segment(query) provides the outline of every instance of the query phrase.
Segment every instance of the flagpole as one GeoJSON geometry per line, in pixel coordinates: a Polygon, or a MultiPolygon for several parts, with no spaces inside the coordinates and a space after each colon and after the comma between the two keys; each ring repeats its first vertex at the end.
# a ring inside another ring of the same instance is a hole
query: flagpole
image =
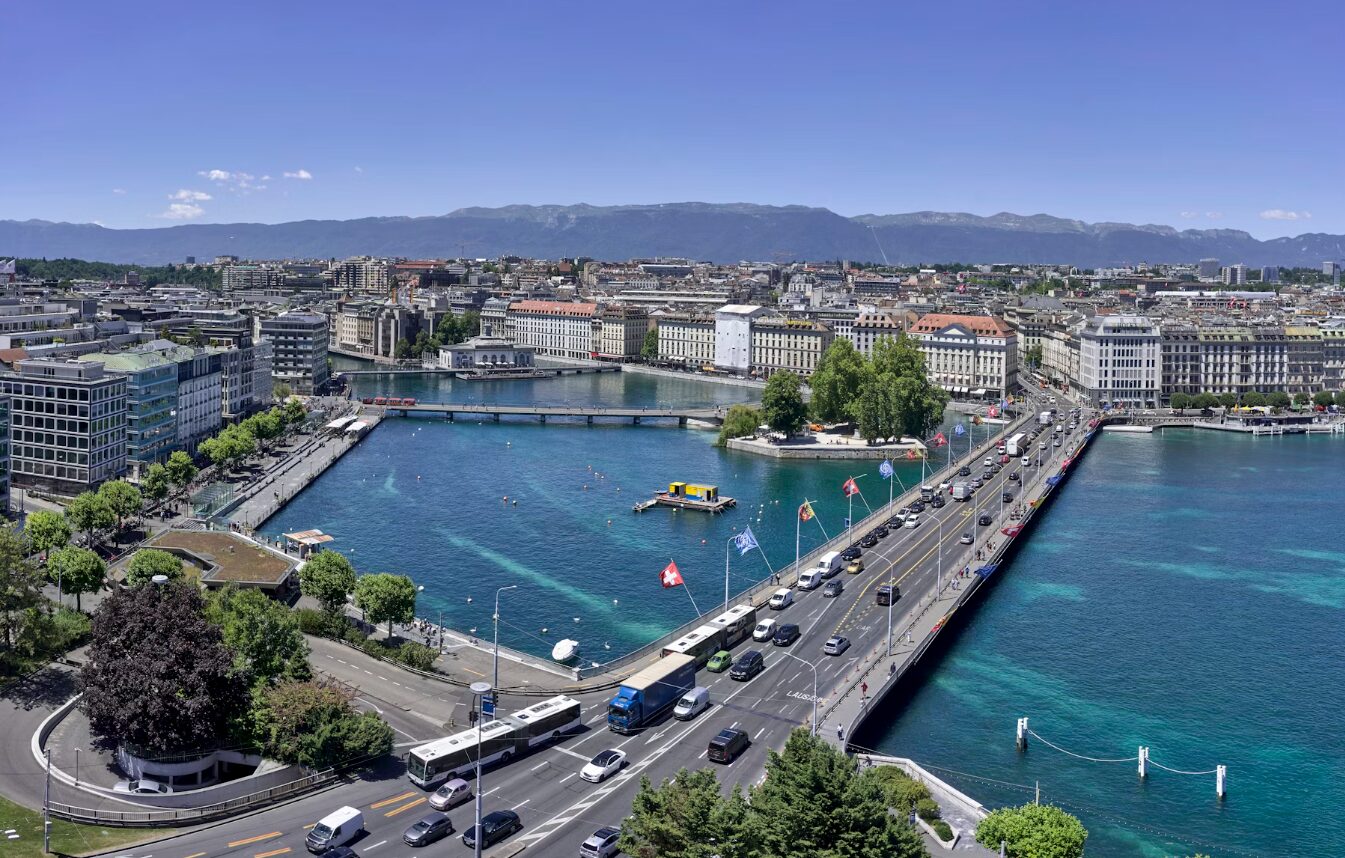
{"type": "Polygon", "coordinates": [[[729,603],[729,591],[730,557],[731,547],[736,535],[732,535],[727,538],[726,545],[725,574],[725,591],[724,610],[727,611],[729,603]]]}
{"type": "Polygon", "coordinates": [[[696,613],[698,619],[701,615],[688,586],[685,583],[684,579],[682,585],[686,591],[696,613]]]}
{"type": "Polygon", "coordinates": [[[885,460],[892,470],[892,474],[888,477],[889,487],[889,502],[887,511],[890,515],[893,501],[893,487],[895,479],[895,469],[890,460],[885,460]]]}
{"type": "MultiPolygon", "coordinates": [[[[800,540],[803,505],[796,512],[796,554],[794,568],[796,580],[799,574],[800,550],[800,540]]],[[[806,496],[804,504],[806,507],[807,501],[806,496]]]]}

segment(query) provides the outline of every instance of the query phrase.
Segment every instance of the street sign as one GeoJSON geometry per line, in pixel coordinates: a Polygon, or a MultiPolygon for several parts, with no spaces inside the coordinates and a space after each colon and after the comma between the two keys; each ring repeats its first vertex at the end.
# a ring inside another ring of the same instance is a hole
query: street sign
{"type": "Polygon", "coordinates": [[[493,693],[481,696],[481,709],[483,714],[489,716],[493,716],[495,712],[495,703],[493,693]]]}
{"type": "Polygon", "coordinates": [[[844,522],[843,527],[848,528],[851,526],[851,520],[848,516],[843,519],[844,522]]]}

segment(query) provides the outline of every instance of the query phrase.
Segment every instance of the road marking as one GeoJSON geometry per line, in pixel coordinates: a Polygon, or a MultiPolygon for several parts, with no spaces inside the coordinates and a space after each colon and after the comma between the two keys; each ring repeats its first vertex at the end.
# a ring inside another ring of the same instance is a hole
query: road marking
{"type": "Polygon", "coordinates": [[[753,736],[754,741],[760,738],[767,728],[764,725],[757,733],[754,737],[753,736]]]}
{"type": "Polygon", "coordinates": [[[371,850],[380,846],[386,844],[387,840],[384,840],[366,847],[363,847],[366,851],[371,850]]]}
{"type": "Polygon", "coordinates": [[[564,747],[555,747],[554,750],[581,760],[588,762],[590,758],[564,747]]]}
{"type": "Polygon", "coordinates": [[[460,668],[466,672],[470,673],[479,677],[483,677],[486,675],[468,668],[462,667],[460,668]]]}
{"type": "Polygon", "coordinates": [[[530,771],[535,771],[543,767],[551,764],[549,760],[545,760],[530,768],[530,771]]]}
{"type": "Polygon", "coordinates": [[[531,798],[517,804],[510,808],[510,810],[516,810],[529,802],[531,798]]]}
{"type": "Polygon", "coordinates": [[[387,681],[391,681],[387,679],[387,677],[380,675],[376,675],[378,679],[379,679],[386,682],[387,681]]]}
{"type": "Polygon", "coordinates": [[[197,852],[184,858],[201,858],[207,854],[206,852],[197,852]]]}
{"type": "MultiPolygon", "coordinates": [[[[304,830],[310,830],[315,827],[317,823],[311,823],[304,826],[303,827],[304,830]]],[[[188,857],[191,858],[191,856],[188,857]]]]}
{"type": "Polygon", "coordinates": [[[272,858],[279,855],[286,854],[292,851],[291,847],[285,847],[283,848],[255,854],[253,858],[272,858]]]}
{"type": "Polygon", "coordinates": [[[577,772],[573,772],[566,776],[559,781],[559,783],[563,783],[571,778],[575,777],[577,774],[577,772]]]}
{"type": "Polygon", "coordinates": [[[379,801],[370,805],[370,809],[379,809],[386,806],[412,797],[416,795],[416,791],[408,791],[401,794],[385,799],[379,801]]]}
{"type": "Polygon", "coordinates": [[[227,844],[228,848],[234,848],[240,846],[262,841],[276,837],[281,836],[282,832],[278,831],[274,831],[269,833],[252,837],[229,842],[227,844]]]}
{"type": "Polygon", "coordinates": [[[392,817],[426,802],[427,798],[423,796],[408,802],[385,813],[385,817],[392,817]]]}
{"type": "Polygon", "coordinates": [[[604,711],[590,719],[585,723],[592,724],[607,717],[607,713],[604,711]]]}

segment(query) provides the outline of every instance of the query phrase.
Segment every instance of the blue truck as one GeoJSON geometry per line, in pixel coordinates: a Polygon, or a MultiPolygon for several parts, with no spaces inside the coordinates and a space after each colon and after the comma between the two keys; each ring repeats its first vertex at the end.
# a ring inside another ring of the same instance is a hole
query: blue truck
{"type": "Polygon", "coordinates": [[[689,655],[669,654],[627,679],[620,687],[608,705],[608,726],[611,731],[623,734],[631,734],[656,721],[669,711],[683,695],[695,687],[696,659],[689,655]]]}

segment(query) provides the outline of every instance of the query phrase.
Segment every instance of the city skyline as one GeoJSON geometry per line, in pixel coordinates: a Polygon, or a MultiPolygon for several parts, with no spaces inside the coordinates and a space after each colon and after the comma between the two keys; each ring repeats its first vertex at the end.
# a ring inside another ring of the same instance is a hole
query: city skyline
{"type": "Polygon", "coordinates": [[[1300,3],[1294,16],[1246,4],[1065,10],[1045,7],[939,10],[856,5],[820,18],[799,6],[695,7],[674,12],[588,7],[582,12],[529,5],[510,9],[402,7],[394,18],[351,5],[312,10],[243,4],[224,25],[194,8],[145,3],[113,10],[91,7],[72,21],[35,6],[18,9],[15,32],[61,33],[62,61],[53,65],[45,39],[16,39],[8,49],[16,81],[0,174],[7,191],[0,218],[93,222],[117,228],[444,213],[467,206],[586,203],[608,205],[697,200],[821,206],[846,216],[927,210],[1038,213],[1078,219],[1243,229],[1260,238],[1345,230],[1345,219],[1327,196],[1343,173],[1333,141],[1340,130],[1327,53],[1299,52],[1288,62],[1251,62],[1340,15],[1326,4],[1300,3]],[[1212,59],[1199,46],[1218,46],[1227,60],[1212,59]]]}

